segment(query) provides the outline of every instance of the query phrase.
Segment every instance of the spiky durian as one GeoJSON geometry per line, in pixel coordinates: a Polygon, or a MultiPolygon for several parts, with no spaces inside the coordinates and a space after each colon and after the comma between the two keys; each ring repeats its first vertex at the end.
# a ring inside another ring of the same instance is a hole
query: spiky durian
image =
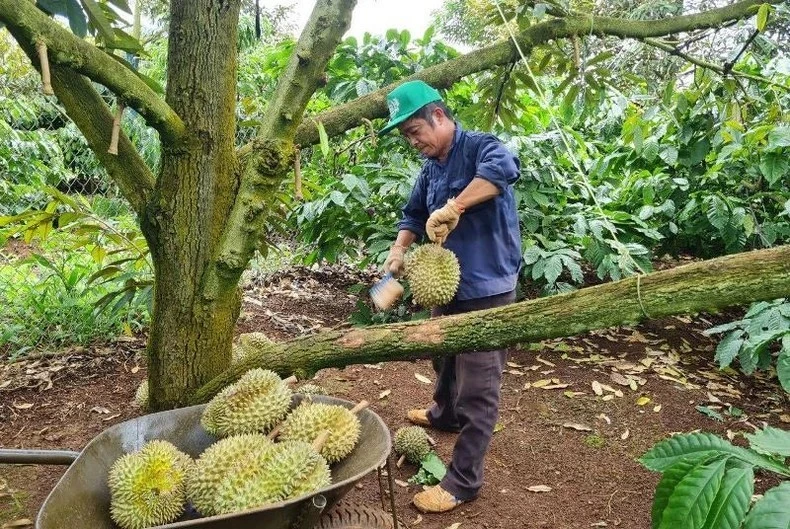
{"type": "Polygon", "coordinates": [[[304,395],[306,397],[310,398],[317,395],[327,395],[326,390],[322,386],[315,384],[309,383],[303,385],[297,389],[297,393],[304,395]]]}
{"type": "Polygon", "coordinates": [[[138,387],[135,393],[134,400],[137,405],[144,411],[149,411],[149,388],[147,380],[143,380],[138,387]]]}
{"type": "Polygon", "coordinates": [[[173,445],[167,441],[155,440],[147,443],[140,451],[122,456],[111,467],[108,478],[111,497],[110,513],[113,521],[124,529],[140,529],[172,522],[184,512],[186,501],[186,480],[194,464],[189,456],[181,452],[173,445]]]}
{"type": "Polygon", "coordinates": [[[187,480],[187,496],[197,511],[205,516],[211,516],[219,513],[216,498],[219,490],[227,480],[233,480],[235,476],[260,467],[267,459],[275,444],[262,434],[247,434],[227,437],[211,445],[201,454],[187,480]]]}
{"type": "Polygon", "coordinates": [[[321,449],[321,453],[330,464],[339,461],[351,452],[359,439],[360,431],[360,423],[358,418],[345,407],[315,402],[304,402],[291,413],[282,425],[279,438],[284,441],[293,440],[311,442],[324,430],[331,432],[328,439],[321,449]]]}
{"type": "Polygon", "coordinates": [[[419,426],[408,426],[397,430],[394,437],[394,449],[398,454],[405,455],[407,460],[414,464],[419,464],[422,460],[431,450],[427,434],[424,429],[419,426]]]}
{"type": "Polygon", "coordinates": [[[251,333],[245,333],[240,335],[239,342],[239,346],[243,349],[251,348],[252,349],[259,348],[265,346],[272,345],[274,342],[262,332],[253,332],[251,333]]]}
{"type": "Polygon", "coordinates": [[[225,437],[230,435],[268,431],[285,417],[290,406],[292,391],[280,378],[277,374],[269,370],[259,369],[251,369],[235,383],[225,388],[208,403],[200,422],[208,432],[219,437],[225,437]]]}
{"type": "Polygon", "coordinates": [[[257,457],[251,454],[245,458],[245,465],[226,475],[220,482],[216,490],[214,505],[217,513],[230,513],[296,497],[324,487],[331,483],[329,466],[324,458],[307,443],[299,441],[289,441],[275,444],[269,451],[257,457]]]}
{"type": "Polygon", "coordinates": [[[415,302],[425,307],[434,307],[444,305],[450,302],[456,294],[460,280],[460,266],[457,258],[453,252],[436,244],[427,244],[419,247],[408,255],[405,264],[406,279],[408,279],[415,302]]]}

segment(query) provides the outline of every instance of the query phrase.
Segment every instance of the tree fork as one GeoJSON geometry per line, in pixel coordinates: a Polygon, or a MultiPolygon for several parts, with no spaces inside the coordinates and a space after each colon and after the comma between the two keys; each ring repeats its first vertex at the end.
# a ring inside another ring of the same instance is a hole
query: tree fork
{"type": "Polygon", "coordinates": [[[509,306],[428,320],[322,333],[277,344],[266,345],[250,352],[245,361],[228,369],[197,391],[190,400],[194,403],[205,402],[226,385],[234,381],[249,369],[256,367],[271,369],[283,375],[308,376],[323,368],[354,364],[409,360],[500,348],[552,338],[577,335],[587,331],[674,315],[716,310],[731,306],[790,295],[790,245],[732,255],[686,265],[671,269],[603,284],[564,294],[521,302],[509,306]]]}

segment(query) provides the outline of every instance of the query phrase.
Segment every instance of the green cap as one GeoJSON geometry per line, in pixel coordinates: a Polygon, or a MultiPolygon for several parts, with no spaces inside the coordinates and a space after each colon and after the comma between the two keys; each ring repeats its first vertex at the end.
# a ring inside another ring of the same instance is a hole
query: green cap
{"type": "Polygon", "coordinates": [[[438,91],[423,81],[416,80],[404,83],[392,90],[387,96],[387,104],[390,114],[390,119],[386,126],[378,132],[382,135],[387,133],[408,119],[426,104],[438,101],[442,99],[438,91]]]}

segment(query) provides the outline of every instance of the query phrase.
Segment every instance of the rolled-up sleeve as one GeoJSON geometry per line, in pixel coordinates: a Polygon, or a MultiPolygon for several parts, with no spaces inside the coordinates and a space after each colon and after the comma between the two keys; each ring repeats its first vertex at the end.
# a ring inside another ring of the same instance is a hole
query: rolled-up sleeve
{"type": "Polygon", "coordinates": [[[504,192],[508,186],[514,184],[518,179],[520,175],[520,166],[518,158],[512,153],[493,135],[486,135],[480,145],[476,161],[476,176],[481,177],[497,186],[500,192],[504,192]]]}
{"type": "Polygon", "coordinates": [[[408,201],[402,209],[402,218],[398,224],[398,230],[408,230],[414,233],[419,237],[425,236],[425,225],[429,215],[427,205],[427,177],[426,170],[423,168],[415,183],[408,201]]]}

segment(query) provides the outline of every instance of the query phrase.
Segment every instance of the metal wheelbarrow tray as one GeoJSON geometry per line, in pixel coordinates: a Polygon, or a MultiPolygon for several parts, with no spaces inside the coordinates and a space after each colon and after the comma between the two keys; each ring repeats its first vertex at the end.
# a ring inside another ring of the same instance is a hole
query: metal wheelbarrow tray
{"type": "MultiPolygon", "coordinates": [[[[140,449],[149,440],[162,439],[170,442],[195,459],[216,440],[200,426],[200,417],[205,406],[201,405],[146,415],[112,426],[90,441],[70,466],[46,499],[36,519],[36,529],[117,529],[110,517],[110,496],[107,479],[110,467],[120,456],[140,449]]],[[[377,414],[365,408],[358,414],[361,424],[360,441],[349,456],[331,467],[332,484],[309,495],[237,513],[201,518],[194,512],[186,515],[174,523],[158,526],[163,528],[198,527],[208,529],[277,529],[313,527],[324,508],[333,505],[367,474],[381,467],[387,459],[391,450],[391,442],[388,428],[377,414]]],[[[318,396],[315,401],[352,407],[354,403],[332,397],[318,396]]],[[[292,407],[300,402],[302,397],[298,395],[293,398],[292,407]]]]}

